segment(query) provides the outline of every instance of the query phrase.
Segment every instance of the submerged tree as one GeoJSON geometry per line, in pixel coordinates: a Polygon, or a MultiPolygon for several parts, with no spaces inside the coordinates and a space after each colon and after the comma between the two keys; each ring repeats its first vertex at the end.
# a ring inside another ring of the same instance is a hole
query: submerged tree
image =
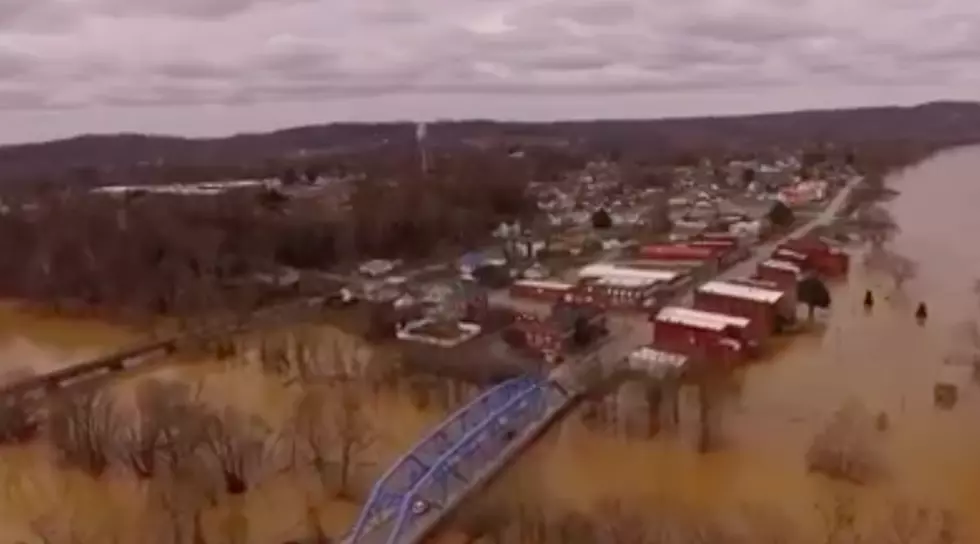
{"type": "Polygon", "coordinates": [[[795,221],[795,214],[791,208],[781,201],[777,201],[772,206],[768,212],[767,217],[772,225],[783,228],[791,226],[795,221]]]}
{"type": "Polygon", "coordinates": [[[609,212],[604,208],[600,208],[591,215],[591,220],[593,228],[602,230],[611,228],[613,225],[613,220],[609,212]]]}
{"type": "Polygon", "coordinates": [[[203,424],[203,439],[200,451],[207,466],[215,468],[220,476],[223,491],[231,496],[242,495],[248,491],[257,483],[271,458],[273,443],[271,429],[260,419],[248,416],[227,407],[223,412],[209,414],[203,424]]]}
{"type": "Polygon", "coordinates": [[[147,380],[138,386],[136,392],[136,413],[134,419],[119,431],[119,452],[123,462],[138,479],[151,480],[163,467],[172,475],[178,474],[180,467],[202,442],[205,421],[203,409],[198,403],[197,398],[200,388],[193,389],[186,384],[156,380],[147,380]]]}
{"type": "Polygon", "coordinates": [[[807,306],[809,319],[813,319],[816,308],[826,309],[830,307],[831,303],[831,296],[829,290],[824,282],[815,276],[809,276],[800,282],[797,289],[797,297],[799,301],[807,306]]]}
{"type": "Polygon", "coordinates": [[[364,404],[364,397],[352,379],[346,378],[335,383],[331,390],[329,410],[333,413],[329,426],[332,441],[337,452],[339,482],[337,492],[339,496],[348,498],[351,494],[351,480],[353,470],[367,450],[374,444],[376,437],[364,404]]]}
{"type": "Polygon", "coordinates": [[[62,462],[79,469],[95,477],[101,476],[109,467],[118,422],[115,407],[115,402],[110,393],[102,391],[83,391],[55,399],[49,411],[46,428],[47,436],[62,462]]]}
{"type": "Polygon", "coordinates": [[[303,390],[293,408],[290,433],[292,440],[293,463],[309,464],[319,477],[321,486],[325,489],[330,488],[331,470],[331,453],[333,434],[330,429],[331,419],[329,414],[327,390],[322,387],[311,387],[303,390]]]}
{"type": "Polygon", "coordinates": [[[828,423],[814,438],[806,454],[805,462],[809,470],[823,474],[833,479],[842,480],[857,484],[866,484],[882,474],[882,460],[873,441],[875,433],[873,417],[861,406],[854,403],[848,403],[835,412],[828,423]]]}

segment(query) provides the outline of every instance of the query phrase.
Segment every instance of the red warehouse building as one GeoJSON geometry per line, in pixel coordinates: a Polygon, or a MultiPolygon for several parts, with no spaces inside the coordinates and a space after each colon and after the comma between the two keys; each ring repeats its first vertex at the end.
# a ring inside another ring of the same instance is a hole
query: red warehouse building
{"type": "Polygon", "coordinates": [[[798,284],[803,275],[801,268],[793,262],[776,259],[769,259],[758,264],[756,272],[756,276],[760,279],[773,282],[781,288],[795,303],[798,284]]]}
{"type": "Polygon", "coordinates": [[[784,322],[790,321],[795,314],[795,308],[782,290],[765,288],[723,281],[714,281],[703,284],[694,292],[694,307],[700,310],[729,314],[749,319],[750,323],[747,328],[747,341],[752,345],[763,345],[775,331],[779,330],[784,322]]]}
{"type": "Polygon", "coordinates": [[[653,347],[658,350],[680,354],[699,360],[724,361],[734,363],[744,359],[744,339],[751,321],[746,318],[676,306],[662,308],[653,319],[653,347]]]}
{"type": "Polygon", "coordinates": [[[813,270],[822,275],[831,278],[843,277],[847,275],[850,267],[850,256],[839,248],[832,246],[822,239],[814,237],[791,239],[779,246],[780,250],[794,251],[806,255],[813,270]]]}
{"type": "Polygon", "coordinates": [[[562,282],[538,280],[520,280],[513,283],[510,288],[510,295],[516,298],[525,298],[548,302],[556,302],[564,299],[566,295],[570,294],[574,286],[571,284],[562,282]]]}
{"type": "Polygon", "coordinates": [[[779,307],[781,311],[779,314],[789,322],[794,322],[796,318],[796,314],[795,310],[797,302],[797,293],[796,289],[786,289],[779,284],[773,281],[757,277],[726,280],[730,283],[734,283],[747,286],[759,288],[766,290],[779,291],[784,293],[784,299],[780,301],[779,307]]]}
{"type": "Polygon", "coordinates": [[[711,248],[715,250],[719,259],[720,266],[725,267],[731,266],[749,255],[748,248],[740,246],[734,241],[723,239],[704,239],[691,241],[690,246],[711,248]]]}

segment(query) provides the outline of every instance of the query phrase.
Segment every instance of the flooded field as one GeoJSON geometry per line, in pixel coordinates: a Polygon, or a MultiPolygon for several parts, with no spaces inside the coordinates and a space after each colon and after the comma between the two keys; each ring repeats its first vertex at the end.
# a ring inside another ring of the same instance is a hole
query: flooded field
{"type": "Polygon", "coordinates": [[[980,220],[969,207],[980,200],[980,186],[973,178],[980,169],[980,147],[949,152],[894,178],[891,184],[903,193],[889,205],[902,230],[891,247],[919,263],[919,275],[905,284],[904,293],[894,292],[893,279],[863,270],[859,258],[848,282],[835,286],[833,310],[821,318],[827,325],[823,334],[795,338],[775,359],[750,367],[739,378],[739,392],[724,409],[722,431],[727,444],[720,452],[697,456],[693,436],[695,409],[689,407],[680,435],[647,441],[627,441],[590,432],[571,422],[536,447],[495,486],[498,494],[518,495],[547,504],[587,510],[608,497],[626,498],[635,504],[677,502],[714,513],[729,514],[753,505],[779,512],[805,527],[817,521],[815,504],[849,490],[870,511],[893,500],[951,509],[960,514],[975,539],[980,535],[980,521],[972,515],[980,510],[980,393],[974,385],[961,391],[958,407],[948,412],[933,407],[933,386],[949,351],[955,344],[953,331],[963,319],[977,316],[978,305],[973,283],[980,275],[980,247],[964,242],[973,232],[980,232],[980,220]],[[813,438],[840,407],[856,400],[874,417],[884,413],[889,427],[871,437],[882,457],[884,474],[872,485],[850,490],[807,472],[804,459],[813,438]],[[912,317],[919,301],[927,301],[932,318],[923,328],[912,317]],[[860,305],[865,289],[872,289],[880,301],[868,316],[860,305]]]}
{"type": "MultiPolygon", "coordinates": [[[[40,443],[0,448],[0,533],[8,539],[36,539],[38,534],[61,534],[71,528],[83,542],[109,541],[112,534],[126,542],[138,542],[153,523],[146,518],[147,490],[136,485],[120,466],[98,480],[59,466],[51,449],[40,443]]],[[[133,394],[141,383],[151,379],[188,384],[218,414],[227,409],[259,420],[273,433],[290,428],[300,389],[262,371],[257,361],[259,345],[278,346],[287,338],[306,343],[308,349],[322,349],[324,355],[348,361],[362,354],[362,343],[331,327],[310,325],[281,331],[269,331],[239,340],[247,353],[237,361],[217,361],[203,356],[185,356],[118,381],[112,388],[121,418],[133,412],[133,394]]],[[[339,535],[349,528],[359,510],[357,500],[338,500],[322,487],[316,474],[304,469],[284,471],[290,460],[277,458],[269,463],[258,487],[234,503],[236,514],[248,520],[248,537],[238,542],[264,544],[308,535],[312,505],[326,534],[339,535]]],[[[18,379],[26,367],[38,373],[52,370],[138,342],[141,334],[112,326],[29,314],[7,305],[1,314],[0,361],[9,373],[6,379],[18,379]]],[[[444,406],[418,409],[416,397],[404,389],[380,391],[356,390],[359,418],[347,424],[340,410],[329,411],[323,424],[354,425],[349,431],[365,442],[364,451],[357,450],[351,477],[354,496],[361,496],[379,474],[424,432],[445,416],[444,406]]],[[[218,534],[233,505],[224,499],[204,516],[205,531],[217,542],[227,540],[218,534]]]]}

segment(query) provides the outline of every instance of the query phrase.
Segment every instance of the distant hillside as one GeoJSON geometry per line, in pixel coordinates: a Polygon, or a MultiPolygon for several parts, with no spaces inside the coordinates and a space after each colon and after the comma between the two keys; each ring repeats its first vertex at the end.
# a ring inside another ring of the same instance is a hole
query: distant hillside
{"type": "MultiPolygon", "coordinates": [[[[745,116],[647,120],[603,120],[548,123],[520,123],[485,121],[464,121],[429,124],[429,139],[435,146],[485,145],[489,142],[520,145],[564,145],[605,150],[630,150],[650,154],[705,147],[743,149],[773,145],[794,145],[817,141],[856,143],[900,140],[930,145],[948,145],[980,141],[980,103],[937,102],[911,107],[886,107],[777,113],[745,116]]],[[[201,139],[131,134],[79,137],[57,141],[0,147],[0,180],[66,180],[86,169],[121,175],[138,166],[149,173],[158,167],[198,169],[197,176],[230,169],[247,169],[270,161],[394,147],[403,148],[413,142],[416,129],[409,123],[379,124],[328,124],[294,128],[267,133],[237,135],[224,138],[201,139]]]]}

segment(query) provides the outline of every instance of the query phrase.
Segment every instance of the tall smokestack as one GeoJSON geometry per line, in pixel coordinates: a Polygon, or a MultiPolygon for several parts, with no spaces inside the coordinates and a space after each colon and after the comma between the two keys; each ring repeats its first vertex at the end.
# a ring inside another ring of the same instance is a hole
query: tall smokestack
{"type": "Polygon", "coordinates": [[[416,128],[416,135],[417,145],[419,150],[421,162],[422,174],[427,174],[428,170],[428,159],[425,138],[426,140],[427,130],[426,123],[422,122],[418,122],[416,128]]]}

